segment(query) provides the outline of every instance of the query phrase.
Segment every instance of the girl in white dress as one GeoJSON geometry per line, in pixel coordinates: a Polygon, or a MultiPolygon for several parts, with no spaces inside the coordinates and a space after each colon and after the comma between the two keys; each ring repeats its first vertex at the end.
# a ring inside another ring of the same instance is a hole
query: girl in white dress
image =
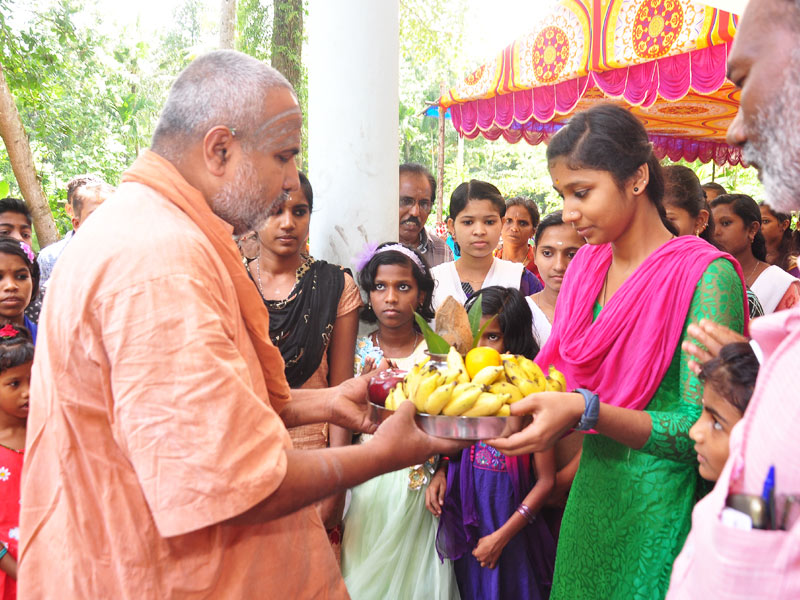
{"type": "Polygon", "coordinates": [[[557,298],[567,267],[581,246],[587,242],[577,234],[573,227],[563,222],[561,210],[548,215],[541,221],[535,236],[535,262],[545,285],[543,290],[527,297],[532,312],[534,337],[541,348],[545,344],[550,333],[555,312],[557,298]]]}
{"type": "Polygon", "coordinates": [[[474,180],[460,184],[451,195],[448,224],[448,229],[460,251],[461,259],[441,264],[430,270],[436,282],[433,297],[433,308],[438,309],[448,296],[452,296],[462,305],[476,292],[483,287],[494,286],[510,287],[519,290],[526,296],[540,290],[542,286],[538,279],[520,263],[514,263],[493,257],[493,253],[500,239],[502,228],[502,220],[506,210],[506,204],[499,190],[490,183],[474,180]]]}
{"type": "MultiPolygon", "coordinates": [[[[437,519],[425,509],[425,492],[436,463],[430,459],[425,464],[384,474],[353,488],[350,506],[345,516],[342,549],[342,573],[351,598],[357,600],[392,598],[414,600],[459,600],[459,594],[451,561],[440,561],[435,550],[437,519]]],[[[414,311],[427,320],[434,318],[430,303],[433,281],[427,268],[418,252],[397,243],[386,243],[366,253],[359,265],[358,283],[368,296],[368,305],[361,315],[363,321],[377,324],[377,329],[358,340],[356,348],[356,373],[387,358],[406,370],[424,356],[425,342],[414,320],[414,311]]],[[[363,443],[372,436],[360,435],[359,443],[363,443]]]]}

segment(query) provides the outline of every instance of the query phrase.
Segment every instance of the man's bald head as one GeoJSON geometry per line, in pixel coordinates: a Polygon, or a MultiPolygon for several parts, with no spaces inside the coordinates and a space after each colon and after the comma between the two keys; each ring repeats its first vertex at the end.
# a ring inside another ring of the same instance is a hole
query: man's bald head
{"type": "Polygon", "coordinates": [[[216,126],[225,126],[234,131],[237,138],[246,148],[251,148],[264,138],[251,134],[263,132],[263,102],[268,93],[277,88],[286,88],[294,93],[291,85],[281,73],[269,66],[245,54],[230,50],[220,50],[203,55],[192,62],[178,77],[173,85],[156,127],[152,142],[152,150],[175,163],[186,147],[201,142],[208,131],[216,126]]]}

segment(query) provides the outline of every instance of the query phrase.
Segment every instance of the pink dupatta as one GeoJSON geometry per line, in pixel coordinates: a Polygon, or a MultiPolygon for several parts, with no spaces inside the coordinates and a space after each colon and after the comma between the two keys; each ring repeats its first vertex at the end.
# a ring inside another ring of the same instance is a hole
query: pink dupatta
{"type": "Polygon", "coordinates": [[[597,319],[593,321],[593,308],[602,287],[613,256],[610,244],[582,247],[570,265],[559,294],[552,333],[535,360],[545,372],[551,363],[564,374],[570,390],[580,386],[597,393],[603,403],[638,410],[645,409],[663,380],[678,345],[697,284],[712,261],[721,258],[730,260],[741,280],[746,332],[749,313],[742,271],[738,262],[701,239],[691,236],[683,236],[671,240],[660,247],[641,264],[604,306],[597,319]]]}

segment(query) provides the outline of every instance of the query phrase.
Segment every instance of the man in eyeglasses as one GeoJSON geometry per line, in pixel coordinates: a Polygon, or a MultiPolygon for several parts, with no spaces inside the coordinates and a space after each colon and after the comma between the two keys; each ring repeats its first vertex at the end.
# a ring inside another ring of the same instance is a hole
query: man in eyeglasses
{"type": "Polygon", "coordinates": [[[399,233],[399,241],[403,244],[418,251],[423,257],[430,268],[445,262],[454,260],[452,252],[445,241],[437,236],[428,234],[424,227],[435,200],[436,182],[430,171],[424,166],[416,163],[405,163],[399,167],[399,212],[400,216],[399,233]]]}

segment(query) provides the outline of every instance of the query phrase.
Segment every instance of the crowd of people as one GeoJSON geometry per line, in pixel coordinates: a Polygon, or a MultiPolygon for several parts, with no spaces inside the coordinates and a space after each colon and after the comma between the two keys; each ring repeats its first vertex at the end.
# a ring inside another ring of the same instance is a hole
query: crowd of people
{"type": "Polygon", "coordinates": [[[743,87],[740,111],[728,134],[765,181],[765,202],[698,178],[687,166],[659,164],[642,124],[626,109],[605,103],[575,115],[548,143],[548,168],[563,207],[544,216],[529,198],[505,196],[491,181],[467,180],[451,191],[444,235],[426,227],[439,192],[427,167],[410,163],[399,166],[398,238],[365,245],[352,270],[315,258],[308,239],[315,199],[312,182],[295,168],[302,116],[292,88],[278,72],[238,52],[216,51],[196,59],[175,81],[148,150],[123,174],[117,190],[95,176],[76,176],[66,188],[73,231],[34,255],[30,211],[21,199],[0,199],[0,490],[0,598],[475,598],[779,598],[800,595],[797,455],[792,377],[800,348],[798,324],[800,234],[792,225],[800,134],[792,128],[797,52],[772,52],[788,67],[776,78],[764,50],[799,41],[800,6],[782,0],[751,0],[729,59],[730,78],[743,87]],[[478,345],[527,357],[564,373],[570,391],[537,393],[512,404],[512,415],[533,414],[533,423],[506,438],[468,442],[433,438],[416,427],[410,402],[379,426],[367,418],[367,382],[379,369],[412,367],[428,350],[415,315],[429,321],[449,296],[469,308],[480,299],[483,327],[478,345]],[[784,100],[764,96],[764,85],[784,100]],[[768,24],[782,35],[764,36],[768,24]]]}

